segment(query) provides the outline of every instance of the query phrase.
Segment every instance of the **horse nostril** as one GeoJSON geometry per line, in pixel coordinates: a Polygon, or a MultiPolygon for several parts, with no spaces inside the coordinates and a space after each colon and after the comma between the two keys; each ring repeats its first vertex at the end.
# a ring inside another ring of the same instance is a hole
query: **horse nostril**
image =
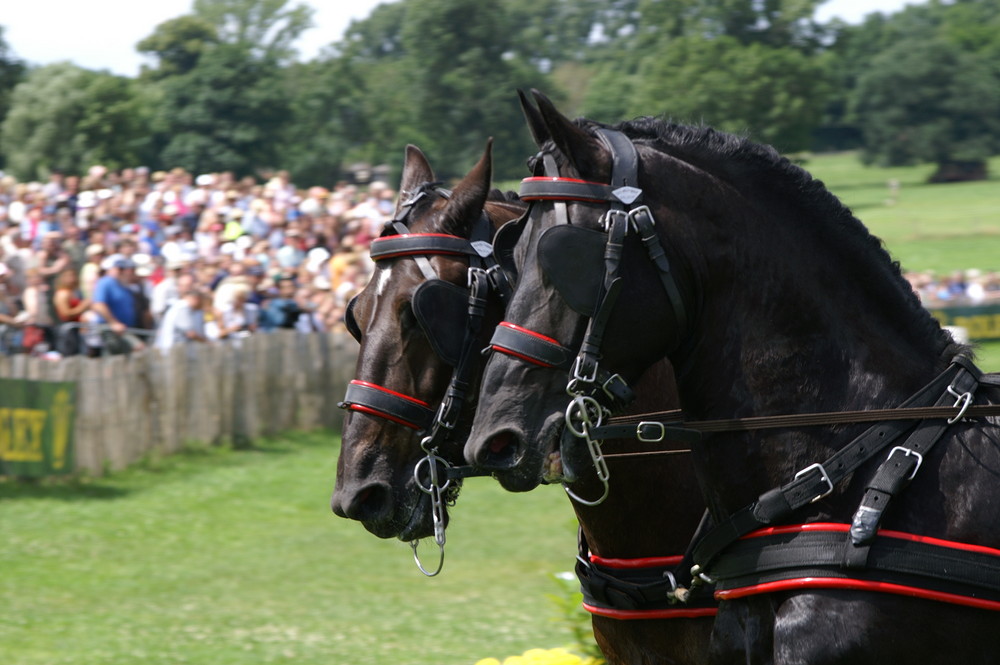
{"type": "Polygon", "coordinates": [[[335,491],[332,503],[333,512],[339,516],[365,522],[379,523],[391,519],[392,509],[392,495],[391,488],[385,483],[373,483],[354,489],[346,488],[343,492],[339,488],[335,491]]]}
{"type": "Polygon", "coordinates": [[[518,440],[513,432],[507,431],[497,434],[488,440],[478,461],[484,467],[490,469],[508,469],[514,465],[518,450],[518,440]]]}

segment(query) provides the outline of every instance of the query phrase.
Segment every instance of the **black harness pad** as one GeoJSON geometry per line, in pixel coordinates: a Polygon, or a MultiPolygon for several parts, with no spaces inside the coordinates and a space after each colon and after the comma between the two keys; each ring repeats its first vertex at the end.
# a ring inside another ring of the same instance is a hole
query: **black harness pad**
{"type": "Polygon", "coordinates": [[[522,234],[528,218],[528,211],[520,217],[506,223],[495,233],[493,240],[493,250],[494,258],[507,277],[508,281],[511,285],[516,284],[517,271],[514,259],[514,253],[517,242],[522,234]]]}
{"type": "Polygon", "coordinates": [[[600,231],[576,226],[558,225],[547,229],[541,236],[538,243],[538,257],[543,273],[573,310],[584,316],[592,317],[595,313],[604,274],[603,264],[607,235],[600,231]]]}
{"type": "Polygon", "coordinates": [[[349,302],[345,310],[344,319],[345,326],[353,338],[360,343],[361,342],[362,334],[353,311],[357,300],[357,296],[353,296],[349,302]]]}
{"type": "Polygon", "coordinates": [[[467,329],[469,290],[439,279],[423,282],[414,292],[411,302],[412,309],[420,325],[437,355],[453,367],[459,363],[467,329]]]}

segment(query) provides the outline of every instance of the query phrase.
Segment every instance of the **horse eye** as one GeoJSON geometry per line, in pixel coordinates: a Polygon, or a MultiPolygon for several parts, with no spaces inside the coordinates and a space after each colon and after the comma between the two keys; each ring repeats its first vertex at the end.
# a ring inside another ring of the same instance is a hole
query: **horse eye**
{"type": "Polygon", "coordinates": [[[409,332],[415,329],[419,332],[420,328],[419,323],[412,307],[411,303],[408,301],[400,307],[399,314],[399,320],[402,332],[409,332]]]}

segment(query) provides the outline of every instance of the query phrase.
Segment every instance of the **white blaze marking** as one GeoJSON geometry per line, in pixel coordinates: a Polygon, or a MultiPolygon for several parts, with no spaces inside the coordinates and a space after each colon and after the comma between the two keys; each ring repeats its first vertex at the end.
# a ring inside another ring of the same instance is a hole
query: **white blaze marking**
{"type": "Polygon", "coordinates": [[[378,296],[382,296],[391,276],[391,267],[387,267],[382,270],[379,276],[377,284],[377,290],[376,292],[378,296]]]}

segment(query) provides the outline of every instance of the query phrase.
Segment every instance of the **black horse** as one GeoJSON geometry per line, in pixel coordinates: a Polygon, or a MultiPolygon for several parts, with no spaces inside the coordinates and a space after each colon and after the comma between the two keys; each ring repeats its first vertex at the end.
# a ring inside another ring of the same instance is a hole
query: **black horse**
{"type": "MultiPolygon", "coordinates": [[[[882,245],[824,186],[770,148],[731,135],[644,118],[614,126],[564,118],[544,96],[534,93],[538,108],[528,119],[548,167],[522,185],[522,197],[538,201],[513,255],[520,282],[505,314],[509,324],[577,350],[575,383],[522,360],[519,340],[498,336],[482,381],[481,400],[465,455],[469,461],[492,470],[508,489],[531,489],[542,475],[535,461],[558,445],[567,407],[583,423],[597,366],[631,381],[664,355],[672,361],[687,425],[705,434],[696,448],[696,464],[716,526],[694,548],[695,573],[718,580],[721,602],[711,646],[714,662],[791,663],[1000,662],[1000,589],[999,432],[993,419],[997,380],[980,374],[961,347],[925,311],[882,245]],[[811,418],[767,418],[785,414],[821,414],[811,418]]],[[[613,482],[633,484],[620,473],[613,482]]]]}
{"type": "MultiPolygon", "coordinates": [[[[458,353],[440,348],[448,329],[464,331],[467,315],[460,306],[442,307],[422,323],[426,285],[440,278],[467,296],[469,257],[424,246],[435,273],[427,276],[408,251],[388,252],[376,246],[376,273],[352,305],[348,322],[361,341],[357,375],[370,392],[349,402],[332,506],[335,514],[360,520],[373,534],[411,541],[435,535],[435,522],[426,465],[425,432],[402,416],[407,405],[381,404],[373,385],[420,402],[433,412],[447,395],[458,353]]],[[[595,591],[589,595],[596,638],[609,663],[705,663],[715,607],[706,603],[696,607],[668,602],[669,577],[705,509],[682,443],[672,453],[648,455],[649,446],[610,441],[606,459],[612,476],[630,477],[635,482],[613,484],[605,500],[597,505],[574,502],[587,551],[580,552],[579,570],[590,579],[595,591]],[[665,492],[671,499],[652,514],[646,507],[665,492]]],[[[411,238],[404,241],[392,225],[379,243],[408,243],[412,251],[421,236],[471,238],[484,213],[494,230],[525,211],[527,205],[490,189],[490,150],[450,193],[434,185],[435,176],[422,152],[411,146],[407,151],[396,218],[404,221],[411,238]]],[[[476,344],[476,362],[455,426],[434,450],[442,479],[464,463],[462,452],[475,406],[475,391],[481,371],[478,350],[485,347],[502,314],[503,303],[496,291],[489,299],[482,323],[483,338],[476,344]]],[[[588,503],[602,496],[603,486],[589,466],[590,457],[585,453],[573,472],[578,478],[565,477],[576,453],[569,451],[564,461],[558,454],[545,459],[547,482],[567,481],[569,490],[588,503]]],[[[634,412],[677,406],[671,367],[665,362],[655,364],[639,383],[641,399],[632,407],[634,412]]]]}

